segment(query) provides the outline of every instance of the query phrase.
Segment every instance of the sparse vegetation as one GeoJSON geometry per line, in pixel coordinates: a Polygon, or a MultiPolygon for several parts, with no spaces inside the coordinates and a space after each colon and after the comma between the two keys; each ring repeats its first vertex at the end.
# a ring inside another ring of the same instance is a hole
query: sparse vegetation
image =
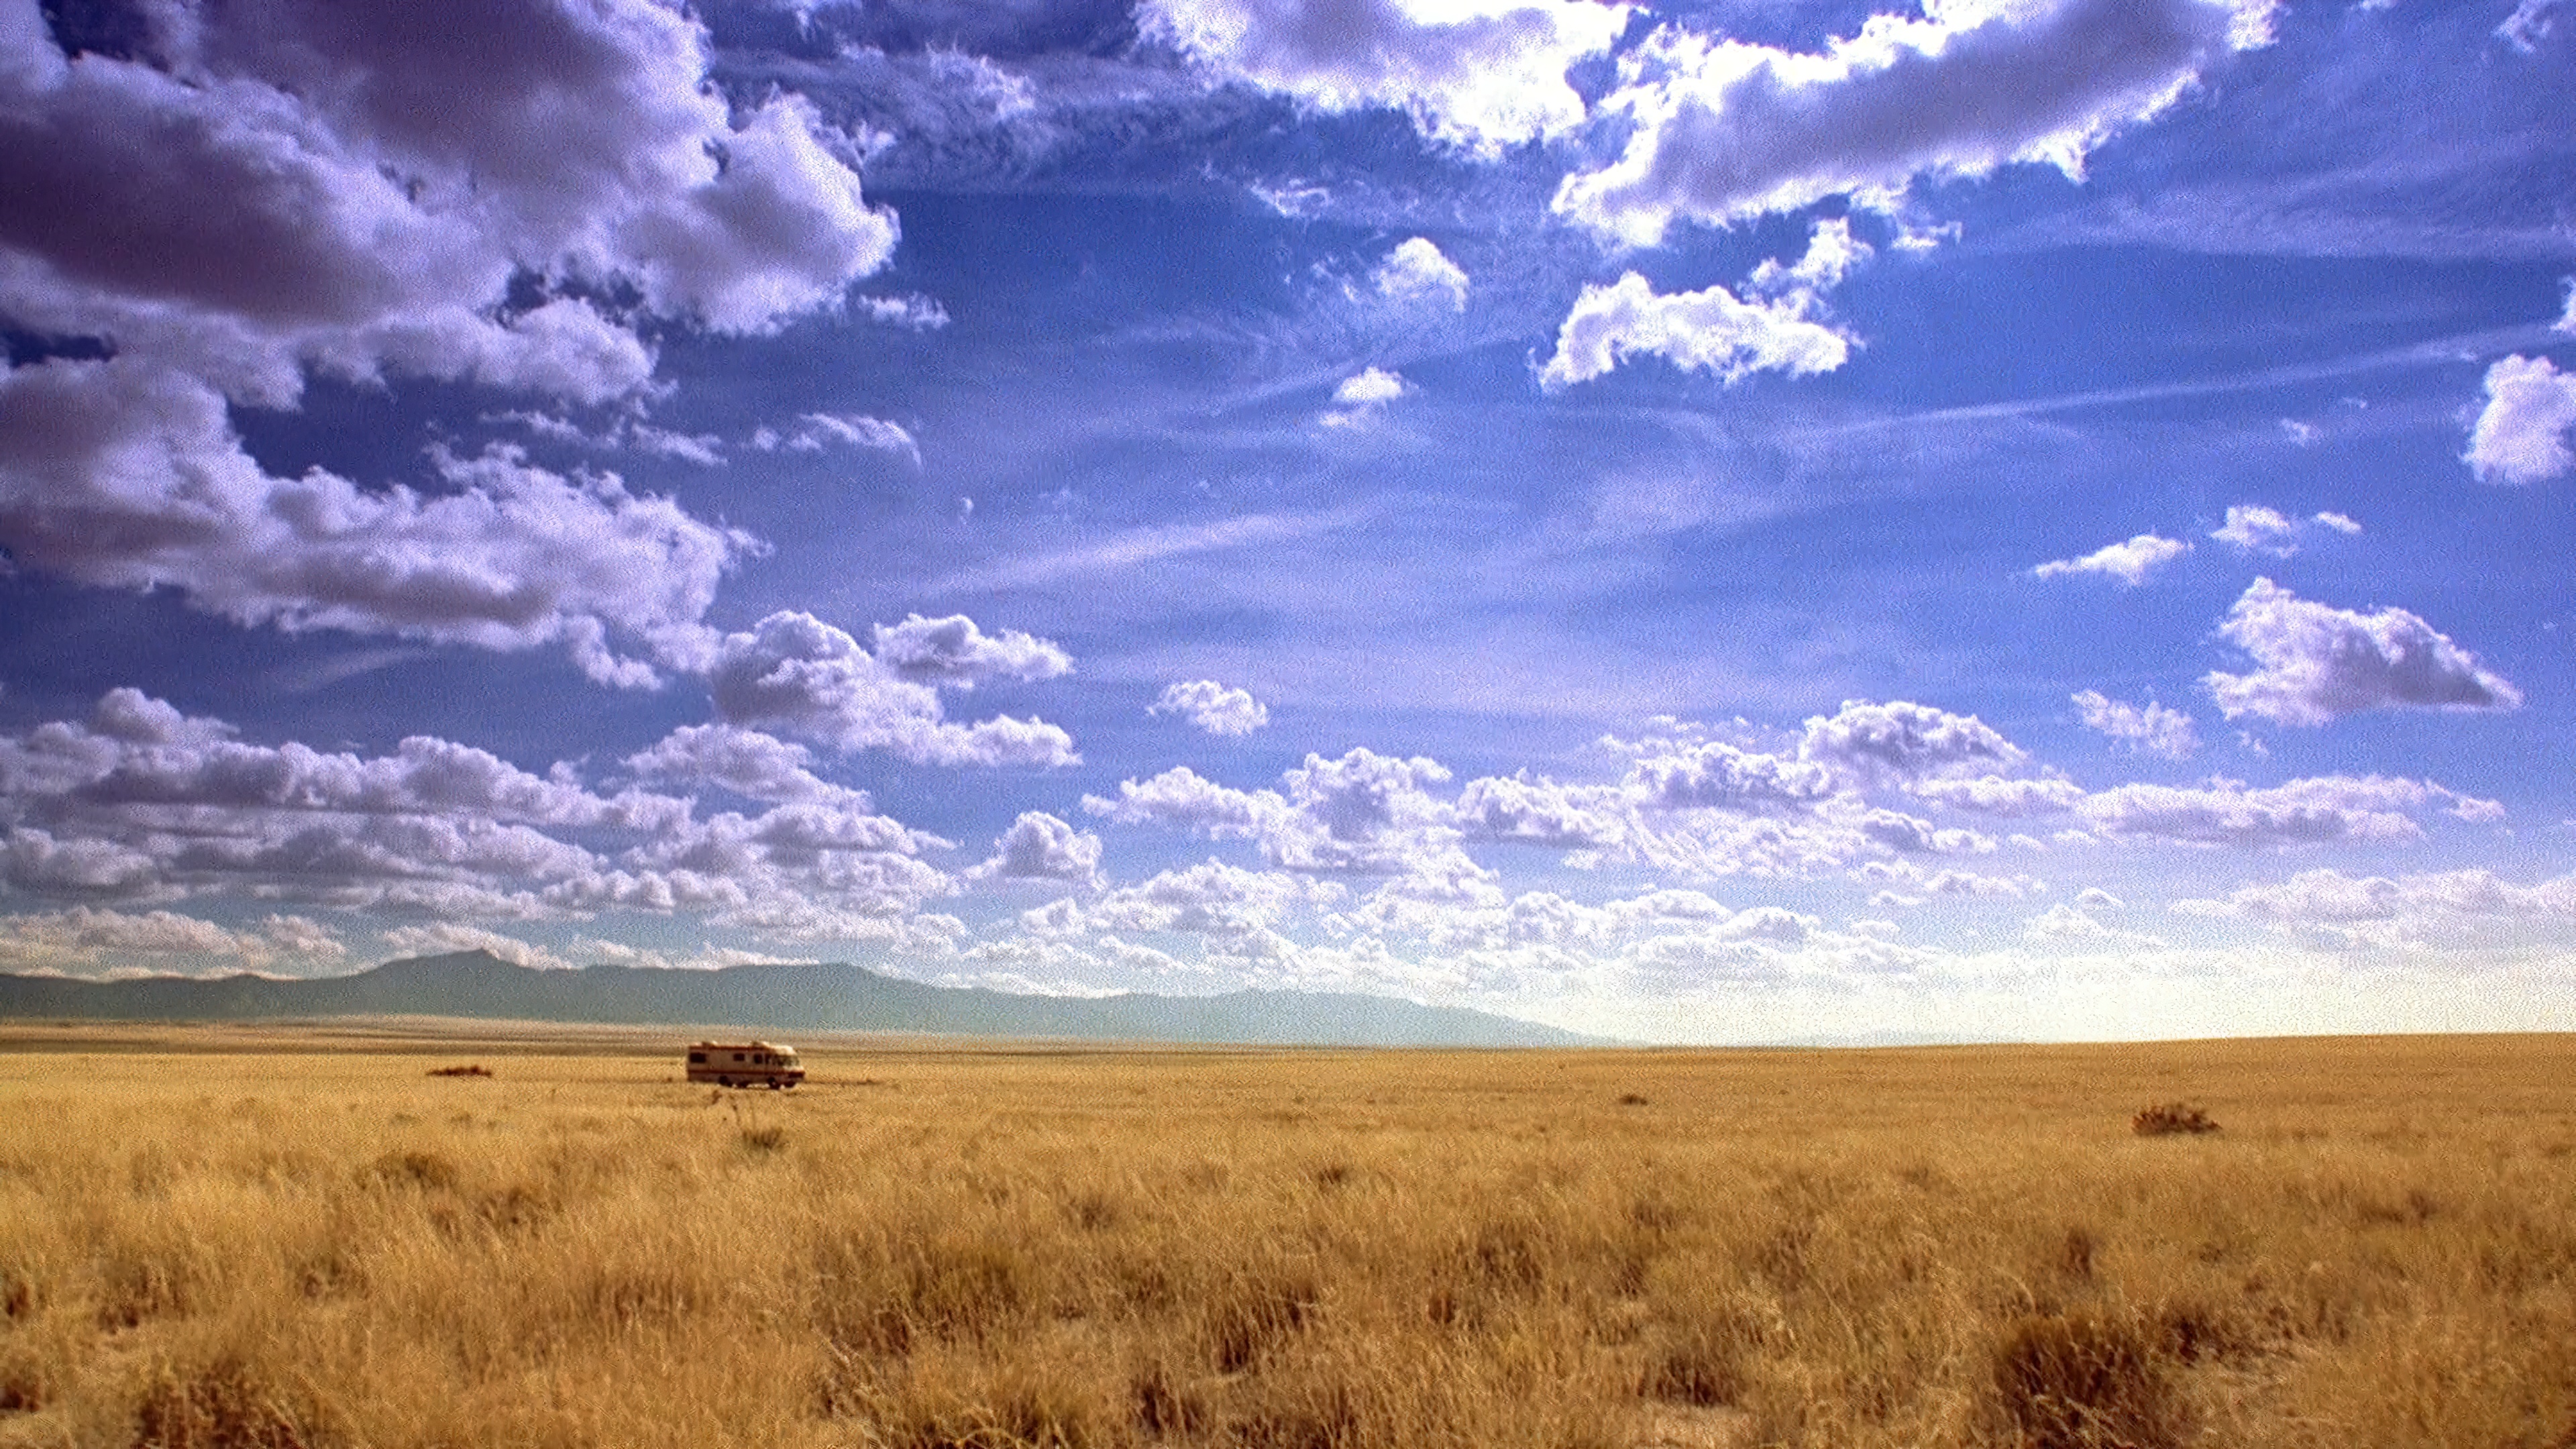
{"type": "Polygon", "coordinates": [[[493,1074],[490,1069],[479,1064],[447,1065],[431,1069],[426,1075],[435,1078],[490,1078],[493,1074]]]}
{"type": "Polygon", "coordinates": [[[2540,1037],[1837,1053],[1260,1054],[809,1049],[810,1086],[756,1106],[672,1081],[667,1055],[609,1037],[519,1046],[504,1081],[462,1098],[422,1077],[438,1046],[286,1035],[221,1052],[182,1031],[85,1044],[15,1028],[0,1080],[0,1446],[907,1446],[1681,1449],[1768,1445],[2025,1449],[2557,1449],[2576,1431],[2575,1040],[2540,1037]],[[2160,1100],[2185,1080],[2232,1126],[2184,1153],[2134,1140],[2102,1101],[2160,1100]]]}

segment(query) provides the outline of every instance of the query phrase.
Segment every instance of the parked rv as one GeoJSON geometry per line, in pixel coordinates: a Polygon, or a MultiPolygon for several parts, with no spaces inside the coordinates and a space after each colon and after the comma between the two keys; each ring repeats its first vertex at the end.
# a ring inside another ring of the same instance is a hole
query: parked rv
{"type": "Polygon", "coordinates": [[[805,1072],[795,1047],[759,1041],[735,1043],[700,1042],[687,1048],[686,1079],[692,1083],[711,1083],[723,1087],[765,1086],[774,1090],[795,1087],[805,1079],[805,1072]]]}

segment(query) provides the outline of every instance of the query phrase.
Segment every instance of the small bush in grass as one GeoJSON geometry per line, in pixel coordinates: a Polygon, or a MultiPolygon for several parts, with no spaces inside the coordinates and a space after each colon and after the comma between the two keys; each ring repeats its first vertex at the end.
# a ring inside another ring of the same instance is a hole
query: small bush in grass
{"type": "Polygon", "coordinates": [[[430,1069],[428,1076],[435,1078],[488,1078],[494,1075],[491,1070],[479,1064],[463,1064],[430,1069]]]}
{"type": "Polygon", "coordinates": [[[1233,1374],[1251,1367],[1274,1345],[1303,1328],[1320,1300],[1320,1289],[1312,1271],[1300,1267],[1285,1266],[1247,1274],[1216,1293],[1206,1306],[1206,1330],[1213,1364],[1219,1373],[1233,1374]]]}
{"type": "Polygon", "coordinates": [[[1657,1334],[1640,1388],[1647,1398],[1702,1408],[1735,1405],[1747,1387],[1746,1358],[1762,1342],[1762,1328],[1747,1315],[1728,1307],[1697,1313],[1657,1334]]]}
{"type": "Polygon", "coordinates": [[[1995,1401],[2018,1449],[2163,1449],[2185,1442],[2181,1412],[2169,1386],[2156,1335],[2133,1319],[2093,1314],[2027,1316],[2005,1332],[1995,1349],[1993,1367],[1995,1401]]]}
{"type": "Polygon", "coordinates": [[[0,1351],[0,1414],[30,1412],[43,1408],[52,1396],[44,1368],[32,1355],[0,1351]]]}
{"type": "Polygon", "coordinates": [[[786,1134],[783,1128],[775,1125],[764,1125],[741,1129],[740,1140],[745,1151],[755,1156],[773,1154],[782,1149],[786,1140],[786,1134]]]}
{"type": "Polygon", "coordinates": [[[1030,1270],[1017,1247],[994,1236],[945,1235],[904,1246],[902,1301],[907,1318],[917,1328],[941,1338],[976,1341],[999,1333],[1018,1316],[1031,1294],[1030,1270]]]}
{"type": "Polygon", "coordinates": [[[457,1164],[440,1154],[425,1150],[413,1149],[381,1155],[367,1170],[367,1174],[376,1181],[391,1187],[408,1187],[423,1190],[447,1190],[457,1187],[461,1174],[457,1164]]]}
{"type": "Polygon", "coordinates": [[[2087,1226],[2078,1225],[2068,1228],[2058,1246],[2055,1265],[2062,1276],[2071,1282],[2084,1282],[2093,1279],[2100,1246],[2099,1239],[2087,1226]]]}
{"type": "Polygon", "coordinates": [[[2140,1111],[2132,1118],[2132,1130],[2138,1136],[2201,1135],[2220,1131],[2220,1126],[2199,1107],[2181,1101],[2153,1105],[2140,1111]]]}
{"type": "Polygon", "coordinates": [[[1172,1437],[1198,1433],[1210,1417],[1203,1397],[1181,1382],[1168,1366],[1158,1359],[1138,1368],[1130,1378],[1136,1428],[1152,1438],[1172,1437]]]}
{"type": "Polygon", "coordinates": [[[135,1449],[304,1449],[314,1441],[272,1389],[235,1360],[224,1359],[189,1370],[172,1367],[160,1372],[145,1392],[135,1417],[135,1449]]]}

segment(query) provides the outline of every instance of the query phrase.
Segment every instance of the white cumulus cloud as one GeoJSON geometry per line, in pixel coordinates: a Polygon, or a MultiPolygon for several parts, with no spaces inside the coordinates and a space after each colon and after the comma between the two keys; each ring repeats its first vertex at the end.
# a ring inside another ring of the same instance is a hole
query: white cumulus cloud
{"type": "Polygon", "coordinates": [[[951,318],[944,305],[936,299],[921,293],[902,296],[868,296],[857,299],[856,305],[862,314],[881,324],[917,332],[937,330],[950,324],[951,318]]]}
{"type": "Polygon", "coordinates": [[[1097,835],[1081,832],[1062,819],[1044,812],[1024,812],[995,843],[995,855],[967,872],[969,878],[1014,881],[1043,881],[1089,888],[1099,885],[1102,842],[1097,835]]]}
{"type": "Polygon", "coordinates": [[[1448,803],[1429,794],[1426,787],[1448,783],[1452,774],[1434,759],[1386,757],[1357,747],[1336,760],[1309,753],[1301,767],[1285,772],[1279,789],[1238,790],[1206,780],[1183,765],[1142,781],[1122,780],[1115,797],[1085,796],[1084,808],[1115,823],[1187,829],[1215,838],[1254,839],[1269,862],[1288,870],[1449,880],[1481,878],[1486,874],[1459,850],[1460,833],[1448,803]]]}
{"type": "Polygon", "coordinates": [[[847,632],[803,612],[783,611],[763,619],[752,631],[726,635],[716,648],[708,678],[718,713],[727,723],[780,729],[827,742],[844,751],[883,749],[919,764],[1065,766],[1079,761],[1069,736],[1054,724],[1005,716],[963,725],[946,720],[934,684],[965,686],[994,673],[1039,679],[1071,667],[1060,648],[1025,635],[984,636],[967,621],[913,619],[877,632],[881,654],[872,654],[847,632]]]}
{"type": "Polygon", "coordinates": [[[2484,379],[2486,402],[2475,421],[2465,458],[2479,479],[2518,485],[2539,482],[2567,473],[2576,462],[2565,437],[2576,425],[2576,374],[2562,374],[2548,358],[2513,355],[2492,364],[2484,379]]]}
{"type": "Polygon", "coordinates": [[[2328,867],[2301,872],[2279,883],[2245,885],[2222,897],[2178,900],[2171,909],[2182,915],[2252,922],[2312,944],[2348,946],[2419,946],[2519,923],[2547,924],[2576,920],[2576,876],[2563,875],[2526,886],[2507,881],[2482,868],[2398,876],[2355,876],[2328,867]]]}
{"type": "Polygon", "coordinates": [[[1468,275],[1427,238],[1413,237],[1395,247],[1371,274],[1371,282],[1381,295],[1400,302],[1446,301],[1453,311],[1464,311],[1471,282],[1468,275]]]}
{"type": "Polygon", "coordinates": [[[1808,759],[1844,763],[1901,777],[1954,776],[1995,766],[2018,766],[2028,755],[1976,716],[1962,716],[1908,700],[1882,702],[1846,701],[1835,716],[1809,718],[1800,752],[1808,759]]]}
{"type": "Polygon", "coordinates": [[[2109,545],[2082,557],[2044,562],[2033,569],[2034,576],[2045,578],[2096,575],[2112,578],[2131,588],[2142,585],[2153,571],[2191,552],[2190,543],[2142,533],[2126,541],[2109,545]]]}
{"type": "Polygon", "coordinates": [[[1175,682],[1165,688],[1147,713],[1155,715],[1179,715],[1208,734],[1241,738],[1268,724],[1268,709],[1245,689],[1229,687],[1212,680],[1175,682]]]}
{"type": "Polygon", "coordinates": [[[1821,53],[1799,53],[1666,28],[1624,60],[1624,84],[1603,105],[1633,115],[1636,128],[1617,162],[1563,182],[1554,208],[1579,223],[1636,244],[1656,244],[1677,218],[1723,224],[1759,214],[1791,211],[1838,193],[1885,202],[1919,175],[1978,175],[2012,161],[2046,162],[2078,175],[2086,152],[2107,136],[2162,112],[2205,70],[2231,52],[2267,39],[2268,3],[2201,0],[1953,0],[1914,20],[1881,14],[1821,53]]]}
{"type": "Polygon", "coordinates": [[[2361,525],[2346,515],[2333,512],[2320,512],[2305,520],[2295,519],[2265,505],[2230,505],[2223,524],[2208,536],[2247,553],[2259,553],[2285,558],[2297,552],[2306,529],[2312,524],[2351,536],[2362,532],[2361,525]]]}
{"type": "Polygon", "coordinates": [[[2405,707],[2486,710],[2513,709],[2523,702],[2519,689],[2415,614],[2393,606],[2367,614],[2303,600],[2266,578],[2257,580],[2235,604],[2219,633],[2254,658],[2258,667],[2245,675],[2213,672],[2203,678],[2205,688],[2229,719],[2251,714],[2292,725],[2316,726],[2368,709],[2405,707]]]}
{"type": "Polygon", "coordinates": [[[1602,376],[1633,354],[1661,355],[1680,369],[1712,371],[1730,386],[1757,371],[1783,371],[1798,377],[1836,370],[1847,360],[1853,337],[1819,320],[1826,310],[1822,296],[1872,253],[1870,247],[1853,236],[1847,220],[1838,217],[1815,224],[1804,254],[1792,265],[1768,258],[1745,279],[1742,296],[1720,285],[1690,293],[1658,294],[1641,275],[1632,271],[1610,286],[1587,285],[1560,327],[1556,350],[1540,372],[1541,386],[1551,391],[1602,376]]]}
{"type": "MultiPolygon", "coordinates": [[[[914,915],[923,901],[954,889],[951,878],[919,857],[946,844],[874,811],[866,794],[816,778],[803,747],[728,725],[685,727],[625,762],[640,780],[717,785],[772,809],[699,813],[697,801],[631,785],[611,793],[587,786],[570,764],[535,773],[469,745],[418,735],[379,755],[246,741],[226,722],[188,715],[134,689],[107,693],[83,721],[54,721],[0,741],[0,882],[32,896],[94,901],[291,900],[449,921],[571,919],[606,910],[685,915],[765,934],[862,940],[921,934],[914,915]]],[[[329,935],[281,916],[260,929],[281,958],[330,955],[329,935]]]]}
{"type": "Polygon", "coordinates": [[[1723,286],[1673,294],[1658,294],[1640,273],[1628,272],[1610,286],[1587,284],[1560,327],[1556,349],[1539,373],[1542,386],[1552,391],[1606,375],[1626,359],[1640,355],[1659,355],[1680,369],[1712,372],[1729,385],[1759,371],[1781,371],[1798,377],[1833,371],[1846,362],[1852,342],[1844,332],[1811,319],[1801,299],[1745,301],[1723,286]]]}
{"type": "Polygon", "coordinates": [[[2564,8],[2568,0],[2520,0],[2515,9],[2493,32],[2526,55],[2534,54],[2553,32],[2556,18],[2552,12],[2564,8]]]}
{"type": "Polygon", "coordinates": [[[2256,848],[2417,839],[2422,832],[2412,813],[2461,797],[2428,782],[2376,776],[2315,776],[2260,789],[2242,782],[2217,778],[2198,788],[2133,783],[2088,795],[2077,811],[2093,829],[2108,838],[2256,848]]]}
{"type": "Polygon", "coordinates": [[[1044,680],[1061,677],[1073,671],[1072,657],[1058,644],[1013,629],[988,636],[968,616],[956,615],[934,619],[915,614],[894,626],[879,625],[872,630],[876,657],[904,679],[967,690],[988,679],[1044,680]]]}
{"type": "Polygon", "coordinates": [[[1340,382],[1331,396],[1336,407],[1322,415],[1321,421],[1328,426],[1341,427],[1357,426],[1374,418],[1393,402],[1407,395],[1413,388],[1401,375],[1391,370],[1372,366],[1340,382]]]}
{"type": "Polygon", "coordinates": [[[1586,107],[1564,75],[1575,61],[1605,52],[1626,26],[1628,7],[1580,0],[1147,0],[1137,8],[1142,29],[1193,57],[1215,77],[1286,94],[1328,112],[1380,107],[1406,109],[1427,135],[1486,151],[1563,131],[1583,121],[1586,107]]]}
{"type": "Polygon", "coordinates": [[[831,447],[848,447],[902,453],[918,465],[921,456],[917,440],[905,427],[888,420],[865,415],[814,412],[801,415],[783,431],[765,426],[753,433],[752,446],[762,451],[819,452],[831,447]]]}
{"type": "Polygon", "coordinates": [[[212,966],[257,970],[285,964],[310,969],[339,963],[347,949],[328,929],[304,916],[270,915],[258,928],[237,930],[173,911],[128,912],[83,905],[56,912],[25,912],[0,918],[0,963],[19,970],[84,972],[93,970],[142,967],[191,975],[212,966]]]}
{"type": "Polygon", "coordinates": [[[2201,745],[2191,715],[2152,701],[2142,707],[2111,699],[2096,691],[2081,691],[2070,697],[2081,713],[2084,726],[2136,751],[2178,760],[2191,756],[2201,745]]]}

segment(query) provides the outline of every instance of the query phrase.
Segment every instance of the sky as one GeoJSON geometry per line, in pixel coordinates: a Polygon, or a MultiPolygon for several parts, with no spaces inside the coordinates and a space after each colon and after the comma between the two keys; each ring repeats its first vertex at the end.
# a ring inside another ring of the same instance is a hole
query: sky
{"type": "Polygon", "coordinates": [[[929,982],[1063,993],[1331,989],[1471,1006],[1635,1041],[2098,1039],[2351,1031],[2576,1029],[2576,124],[2576,0],[1926,0],[1921,9],[1780,0],[718,0],[0,1],[0,971],[314,976],[475,946],[536,967],[842,960],[929,982]]]}

